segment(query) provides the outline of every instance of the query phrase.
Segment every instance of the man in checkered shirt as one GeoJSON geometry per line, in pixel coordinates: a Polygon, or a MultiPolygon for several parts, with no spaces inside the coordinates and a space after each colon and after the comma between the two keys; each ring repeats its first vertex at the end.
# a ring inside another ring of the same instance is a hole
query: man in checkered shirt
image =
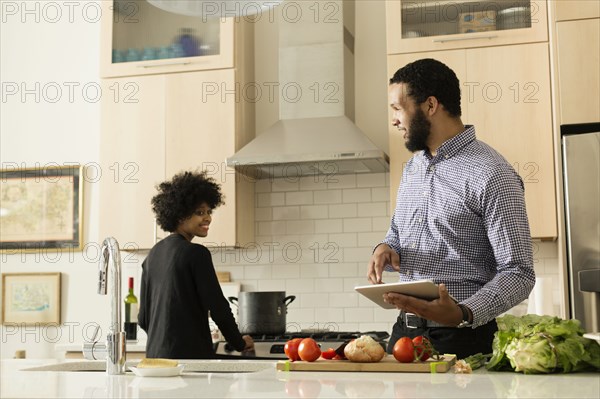
{"type": "Polygon", "coordinates": [[[523,182],[509,163],[493,148],[476,139],[474,127],[461,122],[460,87],[455,73],[441,62],[431,59],[422,59],[409,64],[398,70],[390,80],[388,94],[393,114],[392,123],[404,137],[406,147],[415,154],[406,165],[398,191],[395,211],[386,237],[374,250],[368,271],[369,281],[374,284],[382,283],[382,270],[399,272],[399,281],[432,280],[439,285],[439,299],[428,301],[394,293],[385,294],[384,299],[401,310],[388,345],[388,353],[400,337],[424,335],[430,339],[435,349],[441,353],[452,353],[461,358],[480,352],[491,353],[493,337],[497,326],[494,318],[527,298],[535,283],[530,232],[525,207],[523,182]]]}

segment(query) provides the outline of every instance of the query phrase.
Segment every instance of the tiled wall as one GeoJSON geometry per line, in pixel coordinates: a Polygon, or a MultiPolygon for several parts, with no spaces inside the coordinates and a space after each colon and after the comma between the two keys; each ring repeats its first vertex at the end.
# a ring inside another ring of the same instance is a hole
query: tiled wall
{"type": "MultiPolygon", "coordinates": [[[[382,309],[355,293],[354,286],[368,284],[366,278],[367,266],[373,247],[384,237],[389,225],[389,173],[345,175],[331,177],[323,176],[266,180],[256,182],[256,242],[241,249],[213,251],[213,259],[218,271],[230,271],[233,281],[242,282],[242,291],[285,291],[287,295],[296,295],[296,300],[289,305],[287,319],[289,329],[316,328],[347,330],[391,330],[397,311],[382,309]]],[[[536,273],[552,277],[556,299],[558,297],[558,273],[556,243],[534,243],[536,273]]],[[[394,282],[397,276],[387,272],[383,281],[394,282]]],[[[525,312],[528,307],[524,304],[513,312],[525,312]]],[[[558,312],[558,302],[555,307],[558,312]]]]}

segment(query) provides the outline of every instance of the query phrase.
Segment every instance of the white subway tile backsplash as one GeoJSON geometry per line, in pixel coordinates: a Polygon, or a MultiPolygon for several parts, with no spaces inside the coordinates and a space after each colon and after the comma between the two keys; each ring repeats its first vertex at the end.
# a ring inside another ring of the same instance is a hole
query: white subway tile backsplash
{"type": "Polygon", "coordinates": [[[330,306],[327,308],[321,308],[315,309],[315,321],[319,324],[320,328],[332,331],[348,331],[340,329],[338,323],[344,322],[344,316],[343,312],[338,308],[331,308],[330,306]]]}
{"type": "Polygon", "coordinates": [[[343,221],[343,232],[372,232],[372,218],[344,218],[343,221]]]}
{"type": "Polygon", "coordinates": [[[328,235],[328,242],[334,245],[338,248],[352,247],[356,247],[358,242],[357,237],[357,233],[332,233],[328,235]]]}
{"type": "Polygon", "coordinates": [[[299,178],[277,178],[272,181],[272,191],[276,192],[299,191],[299,178]]]}
{"type": "Polygon", "coordinates": [[[329,278],[329,268],[327,264],[316,263],[318,264],[302,264],[300,268],[300,277],[303,278],[316,278],[314,279],[329,278]]]}
{"type": "Polygon", "coordinates": [[[329,207],[326,205],[301,205],[300,208],[300,219],[325,219],[329,217],[329,207]]]}
{"type": "Polygon", "coordinates": [[[327,185],[323,181],[323,176],[308,176],[300,178],[299,183],[299,190],[303,191],[307,191],[322,190],[327,189],[327,185]]]}
{"type": "Polygon", "coordinates": [[[271,184],[271,180],[269,179],[259,179],[261,180],[256,180],[255,185],[255,193],[271,192],[272,190],[271,184]]]}
{"type": "Polygon", "coordinates": [[[268,207],[264,207],[262,208],[256,208],[255,211],[255,220],[258,221],[269,221],[273,220],[273,208],[268,207]]]}
{"type": "Polygon", "coordinates": [[[293,192],[286,192],[286,205],[309,205],[313,204],[313,191],[297,191],[293,192]]]}
{"type": "Polygon", "coordinates": [[[330,306],[333,308],[353,308],[357,307],[358,301],[358,296],[353,292],[351,293],[331,293],[329,298],[330,306]]]}
{"type": "Polygon", "coordinates": [[[358,188],[356,189],[344,189],[342,192],[343,199],[342,202],[344,203],[348,203],[371,202],[371,189],[367,188],[358,188]]]}
{"type": "MultiPolygon", "coordinates": [[[[385,186],[386,187],[375,187],[371,189],[372,195],[372,200],[375,202],[381,202],[386,201],[389,205],[390,197],[389,187],[385,186]]],[[[389,206],[388,204],[388,208],[389,210],[389,206]]]]}
{"type": "Polygon", "coordinates": [[[343,248],[343,262],[360,262],[365,264],[370,260],[372,253],[372,247],[361,247],[357,248],[343,248]]]}
{"type": "Polygon", "coordinates": [[[339,218],[356,217],[358,212],[357,211],[357,203],[350,203],[348,204],[339,204],[329,205],[329,216],[332,218],[339,218]]]}
{"type": "Polygon", "coordinates": [[[324,278],[320,279],[316,279],[314,284],[315,292],[326,292],[330,293],[339,292],[343,292],[343,279],[339,278],[324,278]]]}
{"type": "Polygon", "coordinates": [[[388,184],[385,178],[385,174],[381,173],[368,173],[364,174],[356,174],[356,187],[383,187],[388,184]]]}
{"type": "Polygon", "coordinates": [[[258,235],[272,235],[277,236],[286,234],[286,221],[271,221],[269,222],[258,222],[258,235]]]}
{"type": "Polygon", "coordinates": [[[374,322],[391,323],[391,324],[395,323],[399,314],[399,310],[393,309],[386,309],[376,306],[374,309],[374,322]]]}
{"type": "Polygon", "coordinates": [[[300,208],[297,206],[282,206],[284,207],[262,208],[258,209],[272,209],[272,220],[295,220],[300,219],[300,208]]]}
{"type": "Polygon", "coordinates": [[[257,196],[258,197],[257,206],[261,207],[282,206],[285,205],[285,197],[284,193],[258,193],[257,196]]]}
{"type": "Polygon", "coordinates": [[[532,241],[532,247],[534,258],[547,258],[558,259],[558,246],[555,241],[550,242],[546,241],[532,241]]]}
{"type": "Polygon", "coordinates": [[[333,189],[356,188],[356,175],[352,174],[346,175],[335,175],[331,176],[328,180],[327,187],[329,189],[333,189]]]}
{"type": "Polygon", "coordinates": [[[387,216],[388,210],[388,202],[373,202],[371,203],[361,203],[357,204],[358,208],[358,217],[382,217],[387,216]]]}
{"type": "Polygon", "coordinates": [[[344,316],[345,322],[373,322],[373,308],[344,308],[344,316]]]}
{"type": "Polygon", "coordinates": [[[315,233],[343,233],[343,219],[328,219],[324,220],[314,220],[315,226],[315,233]]]}
{"type": "Polygon", "coordinates": [[[362,267],[363,273],[361,273],[359,277],[350,277],[344,278],[344,292],[352,292],[357,298],[363,296],[359,294],[354,290],[354,287],[368,284],[366,275],[368,268],[366,263],[362,267]]]}
{"type": "Polygon", "coordinates": [[[266,280],[275,277],[272,273],[272,269],[271,265],[263,265],[257,264],[259,265],[252,265],[244,266],[244,273],[245,279],[249,279],[258,280],[264,279],[266,280]]]}
{"type": "Polygon", "coordinates": [[[310,293],[317,292],[315,289],[315,284],[316,280],[312,278],[299,278],[301,279],[286,280],[285,290],[290,294],[294,294],[295,295],[305,293],[310,293]]]}
{"type": "Polygon", "coordinates": [[[320,234],[312,234],[300,235],[298,241],[301,247],[310,249],[314,251],[318,251],[317,247],[318,248],[323,248],[329,241],[328,234],[324,233],[320,234]]]}
{"type": "Polygon", "coordinates": [[[372,220],[372,225],[373,231],[380,231],[386,234],[390,226],[391,218],[392,217],[373,217],[372,220]]]}
{"type": "Polygon", "coordinates": [[[315,226],[315,220],[298,220],[294,221],[286,221],[286,230],[287,234],[313,234],[317,232],[315,226]]]}
{"type": "Polygon", "coordinates": [[[272,277],[276,279],[296,279],[300,277],[300,265],[296,264],[284,264],[282,265],[273,265],[272,270],[272,277]]]}
{"type": "MultiPolygon", "coordinates": [[[[286,317],[286,323],[288,326],[288,332],[290,328],[297,327],[297,332],[304,328],[309,328],[306,326],[314,322],[315,318],[315,309],[311,308],[300,308],[294,307],[296,304],[292,302],[288,308],[288,313],[286,317]]],[[[285,294],[290,295],[290,292],[285,294]]]]}
{"type": "Polygon", "coordinates": [[[314,204],[337,204],[342,202],[342,190],[335,190],[331,189],[333,190],[329,190],[315,191],[313,192],[314,204]]]}
{"type": "Polygon", "coordinates": [[[375,247],[385,237],[379,232],[363,232],[358,234],[358,247],[375,247]]]}
{"type": "Polygon", "coordinates": [[[257,288],[255,291],[286,291],[286,281],[282,279],[272,279],[270,280],[257,280],[257,288]]]}
{"type": "Polygon", "coordinates": [[[303,308],[329,308],[329,293],[313,293],[311,294],[303,294],[299,305],[303,308]]]}
{"type": "MultiPolygon", "coordinates": [[[[328,265],[329,271],[329,275],[332,277],[356,277],[359,272],[359,268],[357,263],[332,263],[328,265]]],[[[364,274],[366,275],[366,270],[364,274]]]]}

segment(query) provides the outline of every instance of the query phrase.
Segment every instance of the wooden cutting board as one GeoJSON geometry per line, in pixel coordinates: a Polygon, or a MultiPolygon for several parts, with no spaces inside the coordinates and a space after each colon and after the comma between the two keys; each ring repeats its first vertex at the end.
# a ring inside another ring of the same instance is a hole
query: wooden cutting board
{"type": "Polygon", "coordinates": [[[446,373],[456,361],[456,355],[442,355],[439,360],[430,359],[422,362],[404,363],[400,363],[391,355],[386,355],[380,362],[374,363],[362,363],[352,362],[348,360],[326,360],[321,358],[314,362],[297,361],[293,362],[289,361],[279,361],[277,364],[277,370],[284,371],[320,371],[343,372],[409,372],[432,373],[446,373]]]}

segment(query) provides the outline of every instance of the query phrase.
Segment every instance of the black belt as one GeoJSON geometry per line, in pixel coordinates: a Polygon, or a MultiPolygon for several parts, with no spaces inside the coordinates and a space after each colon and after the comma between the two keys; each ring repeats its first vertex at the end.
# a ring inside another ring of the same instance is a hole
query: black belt
{"type": "Polygon", "coordinates": [[[417,315],[403,311],[401,311],[399,317],[403,322],[406,327],[414,329],[419,328],[443,327],[448,328],[453,328],[450,326],[445,325],[436,322],[419,317],[417,315]]]}

